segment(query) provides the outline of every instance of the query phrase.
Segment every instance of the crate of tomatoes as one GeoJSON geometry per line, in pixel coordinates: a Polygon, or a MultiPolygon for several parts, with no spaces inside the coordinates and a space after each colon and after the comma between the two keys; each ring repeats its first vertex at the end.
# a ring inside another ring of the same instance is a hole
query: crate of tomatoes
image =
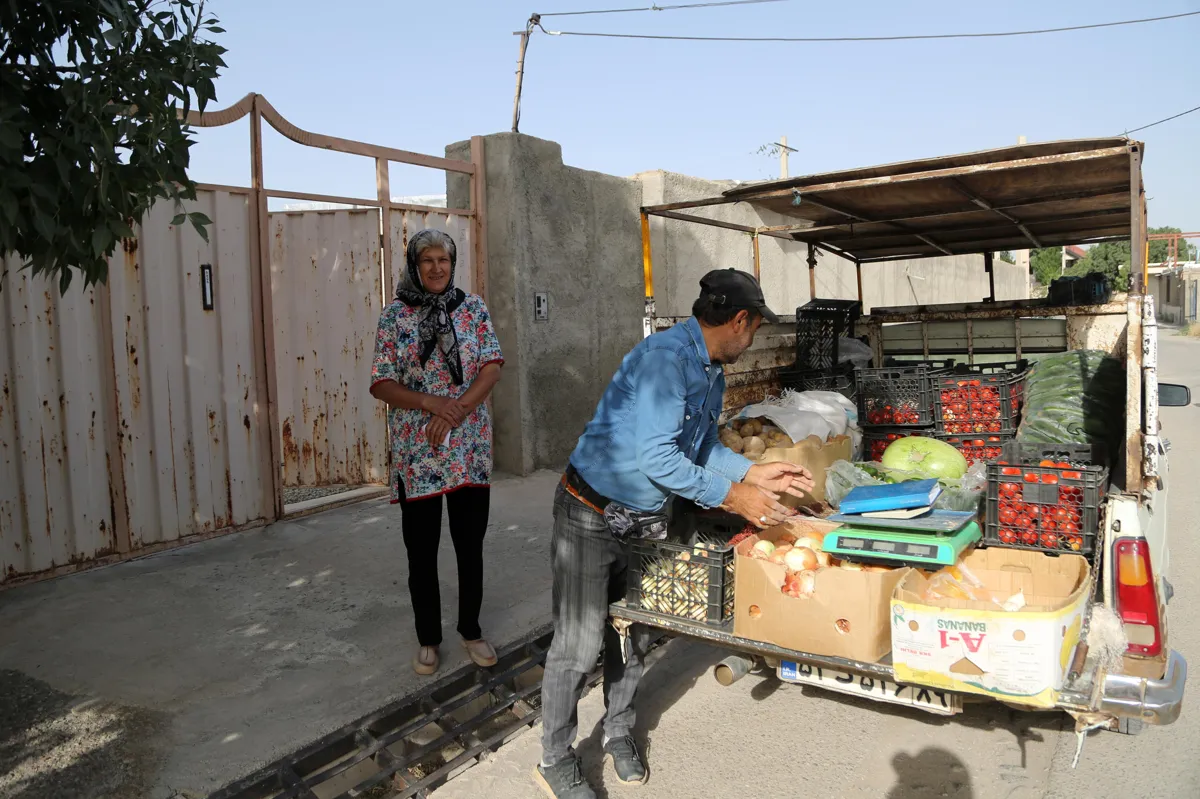
{"type": "Polygon", "coordinates": [[[935,378],[950,372],[946,369],[933,365],[919,363],[911,365],[901,365],[856,370],[855,374],[860,424],[872,426],[931,426],[934,422],[933,406],[935,391],[935,378]]]}
{"type": "Polygon", "coordinates": [[[1033,549],[1050,552],[1072,552],[1087,556],[1093,553],[1100,522],[1100,505],[1108,485],[1109,470],[1100,462],[1096,450],[1087,445],[1032,444],[1025,442],[1010,442],[1003,447],[999,461],[987,465],[987,494],[984,544],[1033,549]]]}
{"type": "Polygon", "coordinates": [[[936,434],[936,438],[952,445],[964,456],[969,466],[979,462],[989,463],[1001,458],[1003,445],[1012,438],[1008,435],[992,434],[958,435],[936,434]]]}
{"type": "Polygon", "coordinates": [[[933,428],[923,429],[876,427],[878,428],[864,428],[863,435],[864,459],[867,461],[877,463],[881,462],[883,454],[889,445],[898,439],[913,436],[919,436],[934,437],[933,428]]]}
{"type": "Polygon", "coordinates": [[[942,374],[935,377],[934,415],[938,433],[960,435],[985,434],[1014,434],[1019,423],[1027,361],[970,366],[958,366],[951,374],[942,374]]]}

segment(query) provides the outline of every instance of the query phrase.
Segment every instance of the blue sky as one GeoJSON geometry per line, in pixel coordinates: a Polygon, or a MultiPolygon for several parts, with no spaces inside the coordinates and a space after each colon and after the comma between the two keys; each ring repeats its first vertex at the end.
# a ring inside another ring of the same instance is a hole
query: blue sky
{"type": "MultiPolygon", "coordinates": [[[[534,35],[528,54],[521,131],[561,143],[567,164],[619,175],[660,168],[706,178],[751,180],[777,177],[778,161],[755,153],[760,146],[788,135],[793,175],[1008,145],[1022,135],[1033,141],[1118,134],[1200,104],[1200,16],[1142,25],[1018,38],[930,42],[789,44],[632,41],[534,35]]],[[[208,0],[227,32],[219,36],[228,66],[217,84],[219,108],[257,90],[296,125],[314,131],[438,155],[453,141],[510,129],[518,31],[531,13],[650,5],[649,0],[528,0],[521,2],[403,2],[399,0],[208,0]]],[[[1147,2],[897,2],[818,3],[795,0],[763,5],[544,19],[546,29],[731,36],[856,36],[1009,30],[1102,22],[1196,10],[1196,4],[1166,0],[1147,2]]],[[[1147,143],[1145,167],[1151,224],[1200,229],[1200,117],[1199,112],[1134,135],[1147,143]]],[[[272,188],[366,197],[375,195],[373,164],[367,159],[304,148],[270,132],[265,139],[266,182],[272,188]]],[[[249,173],[248,127],[244,124],[200,132],[191,174],[198,181],[246,185],[249,173]]],[[[445,177],[438,171],[392,165],[393,195],[442,193],[445,177]]]]}

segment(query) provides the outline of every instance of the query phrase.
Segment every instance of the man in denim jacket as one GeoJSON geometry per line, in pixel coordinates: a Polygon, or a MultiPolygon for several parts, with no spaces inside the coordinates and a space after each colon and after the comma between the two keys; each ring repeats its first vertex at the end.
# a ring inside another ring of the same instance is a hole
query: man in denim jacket
{"type": "Polygon", "coordinates": [[[626,560],[623,546],[606,516],[628,520],[642,513],[661,512],[675,495],[707,508],[723,507],[762,527],[780,522],[793,513],[777,501],[783,492],[798,495],[814,486],[810,473],[791,463],[756,465],[718,442],[718,423],[725,385],[723,365],[734,363],[751,345],[761,322],[779,320],[767,307],[759,283],[746,273],[728,269],[711,271],[700,281],[701,293],[688,320],[640,342],[623,360],[577,445],[555,498],[552,545],[554,637],[542,679],[543,757],[535,769],[535,780],[553,799],[595,799],[573,747],[577,731],[577,705],[586,676],[604,647],[604,748],[621,783],[643,783],[648,775],[632,735],[635,717],[633,698],[642,673],[647,630],[634,626],[627,653],[616,631],[607,622],[609,604],[625,595],[626,560]]]}

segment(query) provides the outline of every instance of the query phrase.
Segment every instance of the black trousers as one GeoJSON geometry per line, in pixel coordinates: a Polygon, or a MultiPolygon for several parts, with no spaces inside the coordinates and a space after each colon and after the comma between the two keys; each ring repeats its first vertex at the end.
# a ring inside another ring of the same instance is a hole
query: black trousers
{"type": "Polygon", "coordinates": [[[421,646],[439,646],[442,640],[441,607],[437,561],[441,529],[443,498],[448,511],[450,532],[456,555],[459,581],[458,631],[465,641],[483,638],[479,622],[482,599],[483,567],[483,543],[489,516],[490,488],[472,486],[460,488],[444,495],[408,501],[400,484],[403,536],[409,563],[409,587],[418,640],[421,646]]]}

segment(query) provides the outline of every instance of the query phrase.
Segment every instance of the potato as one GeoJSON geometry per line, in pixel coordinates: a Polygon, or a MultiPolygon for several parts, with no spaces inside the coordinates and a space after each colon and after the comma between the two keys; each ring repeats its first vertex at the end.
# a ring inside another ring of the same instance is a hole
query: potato
{"type": "Polygon", "coordinates": [[[766,442],[761,438],[757,436],[752,436],[744,439],[743,444],[743,453],[747,458],[754,459],[760,458],[765,452],[767,448],[766,442]]]}
{"type": "Polygon", "coordinates": [[[740,419],[736,419],[728,423],[728,428],[740,434],[745,421],[740,419]]]}
{"type": "Polygon", "coordinates": [[[780,433],[776,440],[774,446],[784,448],[789,448],[795,446],[795,442],[785,433],[780,433]]]}
{"type": "Polygon", "coordinates": [[[721,443],[734,452],[739,453],[743,452],[743,439],[737,433],[732,430],[725,428],[720,431],[719,435],[719,439],[721,443]]]}
{"type": "Polygon", "coordinates": [[[759,435],[763,429],[763,423],[758,419],[749,419],[744,422],[739,432],[745,438],[759,435]]]}

